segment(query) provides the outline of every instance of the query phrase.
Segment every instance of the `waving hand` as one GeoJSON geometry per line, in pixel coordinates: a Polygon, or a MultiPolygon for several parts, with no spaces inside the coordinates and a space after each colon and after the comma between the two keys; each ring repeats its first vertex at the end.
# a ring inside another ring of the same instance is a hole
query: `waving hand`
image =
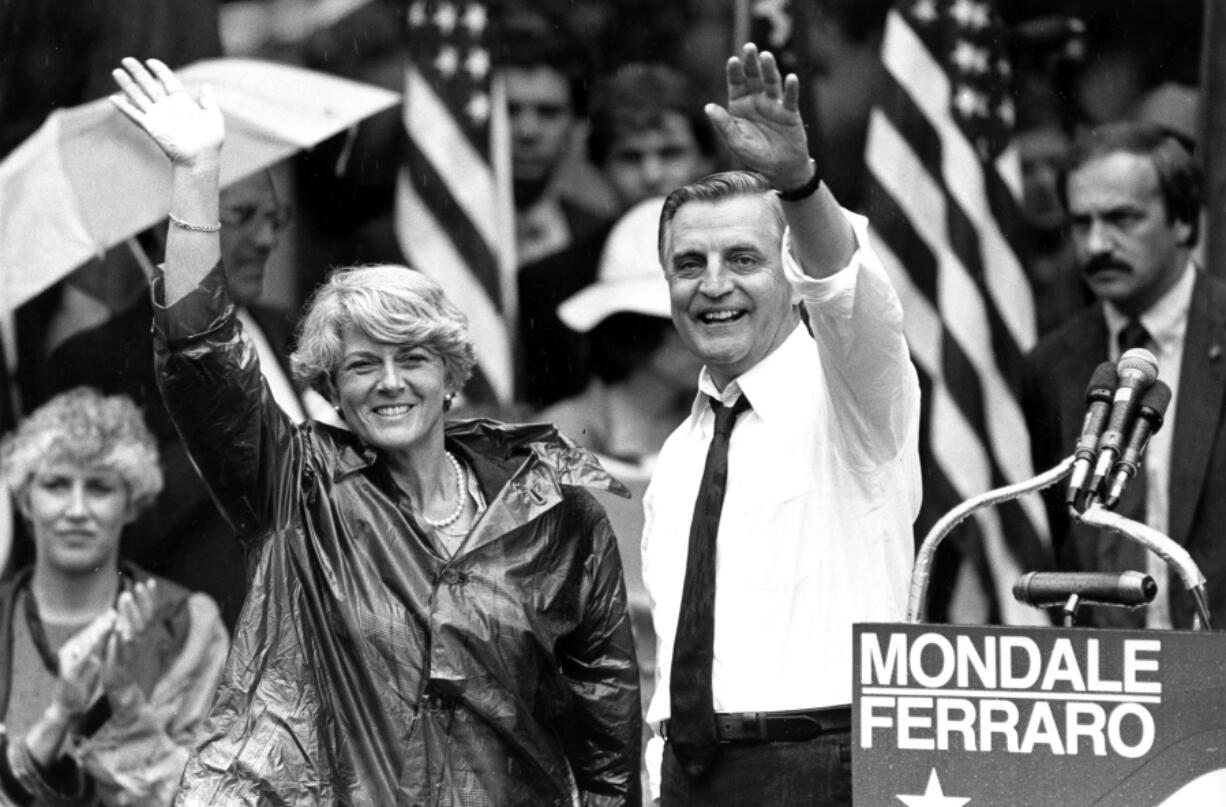
{"type": "Polygon", "coordinates": [[[111,96],[112,103],[126,116],[149,134],[174,165],[191,166],[210,158],[215,159],[224,139],[224,119],[208,85],[202,88],[198,98],[192,96],[168,67],[158,59],[149,59],[144,66],[135,58],[124,58],[121,67],[111,72],[123,95],[111,96]]]}
{"type": "Polygon", "coordinates": [[[799,81],[793,73],[783,78],[773,54],[766,52],[760,54],[753,43],[743,46],[741,55],[730,57],[726,66],[728,101],[726,109],[711,103],[705,108],[708,116],[730,151],[748,168],[762,173],[777,188],[790,188],[802,185],[810,178],[813,170],[809,163],[808,144],[804,126],[799,110],[799,81]]]}

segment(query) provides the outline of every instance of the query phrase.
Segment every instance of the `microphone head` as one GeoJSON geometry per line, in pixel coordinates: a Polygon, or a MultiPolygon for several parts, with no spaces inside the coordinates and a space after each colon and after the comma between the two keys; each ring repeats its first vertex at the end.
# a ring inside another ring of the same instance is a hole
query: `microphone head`
{"type": "Polygon", "coordinates": [[[1171,401],[1173,393],[1169,386],[1161,381],[1156,381],[1145,393],[1140,401],[1141,412],[1145,414],[1149,410],[1147,415],[1154,424],[1154,432],[1161,426],[1166,411],[1171,401]]]}
{"type": "Polygon", "coordinates": [[[1117,368],[1113,362],[1108,361],[1100,364],[1095,370],[1086,388],[1086,399],[1087,403],[1097,400],[1103,400],[1110,401],[1113,390],[1117,380],[1117,368]]]}
{"type": "Polygon", "coordinates": [[[1144,385],[1152,384],[1158,376],[1158,367],[1157,360],[1151,352],[1143,348],[1134,348],[1126,351],[1121,357],[1117,367],[1118,376],[1122,380],[1127,373],[1133,375],[1144,385]]]}

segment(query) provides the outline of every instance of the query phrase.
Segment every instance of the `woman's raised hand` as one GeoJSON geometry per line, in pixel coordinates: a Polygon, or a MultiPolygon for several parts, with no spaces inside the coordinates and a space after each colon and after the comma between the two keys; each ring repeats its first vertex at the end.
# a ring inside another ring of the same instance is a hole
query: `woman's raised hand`
{"type": "Polygon", "coordinates": [[[111,72],[122,93],[109,98],[123,114],[147,132],[175,165],[188,167],[217,160],[224,138],[224,118],[208,86],[202,86],[198,97],[193,97],[169,68],[156,58],[143,63],[131,57],[122,59],[122,67],[111,72]]]}
{"type": "Polygon", "coordinates": [[[137,650],[144,638],[144,633],[153,622],[156,603],[155,597],[156,583],[151,579],[135,584],[130,592],[122,592],[117,599],[115,624],[106,644],[101,675],[102,686],[111,698],[113,706],[119,703],[130,706],[133,699],[140,700],[139,688],[136,684],[137,650]]]}
{"type": "Polygon", "coordinates": [[[109,609],[69,639],[58,651],[58,675],[52,696],[52,704],[66,715],[75,717],[85,711],[98,693],[105,649],[115,626],[117,615],[113,609],[109,609]]]}

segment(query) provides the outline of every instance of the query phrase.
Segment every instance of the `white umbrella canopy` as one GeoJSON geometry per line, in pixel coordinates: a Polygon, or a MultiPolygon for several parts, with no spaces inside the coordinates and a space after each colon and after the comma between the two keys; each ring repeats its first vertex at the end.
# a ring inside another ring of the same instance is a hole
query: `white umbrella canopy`
{"type": "MultiPolygon", "coordinates": [[[[171,164],[152,141],[104,98],[84,105],[55,111],[39,130],[0,163],[0,308],[15,309],[83,263],[164,218],[170,204],[171,164]]],[[[306,69],[250,59],[221,59],[198,62],[175,72],[189,89],[210,83],[226,119],[226,139],[222,154],[221,182],[223,187],[318,143],[399,101],[398,93],[306,69]]]]}

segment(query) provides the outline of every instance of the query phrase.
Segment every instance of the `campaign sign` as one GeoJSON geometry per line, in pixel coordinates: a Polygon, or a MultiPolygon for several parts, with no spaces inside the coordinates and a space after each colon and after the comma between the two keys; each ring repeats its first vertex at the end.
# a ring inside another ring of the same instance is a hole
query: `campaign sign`
{"type": "Polygon", "coordinates": [[[853,779],[855,807],[1028,807],[1095,805],[1134,807],[1226,805],[1226,634],[1177,631],[1147,631],[896,624],[870,624],[854,626],[853,779]]]}

